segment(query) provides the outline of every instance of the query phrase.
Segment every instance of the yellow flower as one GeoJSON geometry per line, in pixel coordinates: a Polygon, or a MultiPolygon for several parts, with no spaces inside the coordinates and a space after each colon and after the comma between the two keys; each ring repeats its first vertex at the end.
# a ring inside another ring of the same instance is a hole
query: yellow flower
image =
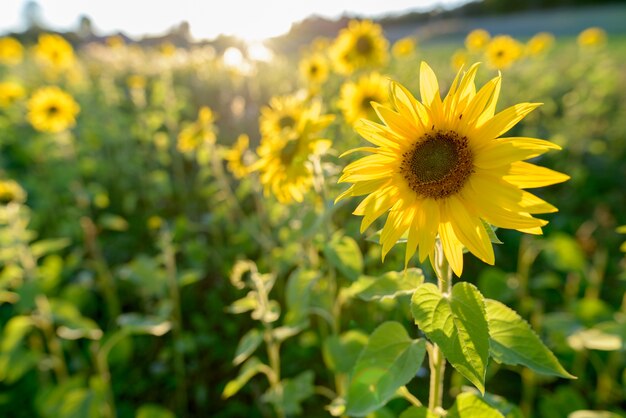
{"type": "Polygon", "coordinates": [[[302,202],[305,194],[313,185],[314,173],[311,160],[314,156],[324,153],[331,145],[329,140],[319,138],[319,132],[327,126],[333,119],[333,115],[321,115],[321,105],[317,101],[302,113],[299,128],[284,135],[263,136],[257,151],[259,158],[256,163],[251,166],[251,171],[260,171],[260,180],[263,185],[265,195],[273,194],[279,202],[286,204],[293,202],[302,202]]]}
{"type": "Polygon", "coordinates": [[[581,32],[578,36],[577,40],[579,47],[590,47],[601,46],[605,44],[607,39],[607,35],[605,31],[598,27],[590,27],[581,32]]]}
{"type": "Polygon", "coordinates": [[[132,89],[144,89],[146,85],[146,80],[145,76],[141,75],[134,74],[127,77],[126,82],[129,88],[132,89]]]}
{"type": "Polygon", "coordinates": [[[159,47],[159,52],[164,56],[168,57],[173,55],[176,51],[176,46],[172,43],[168,41],[167,42],[163,42],[159,47]]]}
{"type": "Polygon", "coordinates": [[[367,151],[373,154],[346,165],[339,181],[354,183],[337,200],[352,196],[368,195],[353,212],[363,217],[361,228],[362,233],[378,218],[388,212],[381,236],[383,258],[401,237],[407,236],[406,264],[419,248],[419,261],[433,257],[436,235],[441,240],[444,253],[454,272],[460,276],[463,270],[463,246],[486,263],[494,264],[494,253],[484,221],[496,226],[541,235],[541,228],[547,221],[535,218],[531,214],[554,212],[558,209],[523,189],[546,186],[567,180],[569,176],[522,161],[560,147],[545,140],[521,137],[501,138],[504,134],[540,104],[534,103],[518,104],[495,114],[495,109],[500,90],[501,76],[488,81],[477,93],[474,81],[478,65],[473,65],[463,76],[459,71],[446,97],[442,101],[436,75],[426,63],[422,63],[420,74],[421,103],[402,86],[392,82],[391,92],[393,107],[375,106],[382,125],[365,119],[356,130],[376,147],[363,147],[351,151],[367,151]]]}
{"type": "Polygon", "coordinates": [[[353,125],[362,118],[372,118],[376,115],[370,102],[375,102],[387,105],[389,101],[389,79],[375,72],[368,75],[361,76],[356,82],[345,82],[341,88],[340,97],[338,104],[347,122],[353,125]]]}
{"type": "Polygon", "coordinates": [[[498,35],[492,39],[487,46],[485,51],[488,63],[492,67],[498,69],[504,69],[508,68],[517,60],[521,57],[523,50],[520,43],[508,35],[498,35]]]}
{"type": "Polygon", "coordinates": [[[244,157],[245,153],[248,149],[249,145],[249,137],[245,134],[241,134],[231,149],[227,150],[224,157],[227,162],[227,167],[235,177],[235,178],[240,179],[249,173],[249,167],[245,164],[244,157]]]}
{"type": "Polygon", "coordinates": [[[353,20],[349,22],[348,27],[341,30],[337,38],[331,47],[330,52],[336,71],[342,74],[349,74],[360,68],[382,66],[388,61],[388,43],[383,34],[381,26],[368,20],[362,21],[353,20]]]}
{"type": "Polygon", "coordinates": [[[4,37],[0,39],[0,64],[13,65],[19,64],[22,60],[23,56],[23,47],[21,43],[16,39],[12,37],[4,37]]]}
{"type": "Polygon", "coordinates": [[[457,71],[461,69],[468,61],[468,55],[467,51],[463,49],[458,49],[460,50],[455,51],[452,56],[451,59],[451,64],[453,68],[457,71]]]}
{"type": "Polygon", "coordinates": [[[292,132],[297,131],[302,119],[302,115],[305,109],[302,99],[294,95],[282,96],[273,97],[270,101],[269,106],[264,106],[261,110],[261,115],[259,120],[260,130],[263,137],[278,136],[283,136],[292,132]]]}
{"type": "Polygon", "coordinates": [[[47,87],[43,87],[35,91],[28,102],[28,113],[27,117],[32,126],[38,131],[55,133],[63,131],[75,125],[76,121],[76,117],[80,110],[79,105],[74,101],[73,97],[56,86],[51,86],[47,87]]]}
{"type": "Polygon", "coordinates": [[[178,136],[177,147],[179,151],[184,153],[196,151],[202,144],[214,144],[216,140],[216,128],[214,123],[215,117],[212,110],[206,106],[200,108],[198,115],[198,119],[181,130],[178,136]]]}
{"type": "Polygon", "coordinates": [[[326,58],[321,53],[317,53],[306,56],[299,62],[299,69],[301,76],[307,84],[314,87],[318,87],[327,80],[329,72],[329,66],[326,58]]]}
{"type": "Polygon", "coordinates": [[[10,106],[16,101],[25,96],[26,93],[25,90],[21,84],[11,81],[6,81],[4,82],[0,82],[0,108],[5,108],[10,106]]]}
{"type": "Polygon", "coordinates": [[[409,37],[405,37],[400,39],[393,44],[392,49],[392,53],[394,57],[399,58],[403,58],[408,57],[414,54],[416,47],[416,42],[414,38],[409,37]]]}
{"type": "Polygon", "coordinates": [[[74,52],[72,47],[62,36],[54,34],[43,34],[39,36],[38,41],[34,48],[36,58],[45,65],[47,65],[57,70],[69,68],[74,64],[75,60],[74,52]]]}
{"type": "Polygon", "coordinates": [[[5,204],[11,202],[16,202],[21,203],[26,200],[26,193],[22,187],[18,183],[13,180],[0,180],[0,203],[5,204]]]}
{"type": "Polygon", "coordinates": [[[550,33],[546,32],[542,32],[537,34],[530,39],[526,45],[526,53],[531,56],[536,56],[540,55],[548,50],[554,43],[554,36],[550,33]]]}
{"type": "Polygon", "coordinates": [[[483,50],[489,42],[491,38],[490,33],[483,29],[475,29],[466,36],[465,43],[466,48],[471,52],[475,52],[483,50]]]}
{"type": "MultiPolygon", "coordinates": [[[[626,234],[626,225],[622,225],[616,229],[616,232],[623,234],[626,234]]],[[[620,251],[625,252],[626,252],[626,241],[622,243],[620,247],[620,251]]]]}

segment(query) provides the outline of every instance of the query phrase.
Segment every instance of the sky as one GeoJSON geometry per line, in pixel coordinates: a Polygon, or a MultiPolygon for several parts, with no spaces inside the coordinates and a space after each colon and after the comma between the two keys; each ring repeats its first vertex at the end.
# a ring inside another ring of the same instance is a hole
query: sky
{"type": "MultiPolygon", "coordinates": [[[[97,34],[106,35],[121,30],[132,36],[161,34],[182,21],[188,21],[194,38],[211,39],[220,34],[234,35],[247,40],[260,40],[288,32],[292,23],[314,14],[326,17],[337,17],[345,13],[352,15],[373,16],[398,13],[408,10],[427,10],[438,5],[449,7],[466,2],[461,0],[279,0],[59,0],[37,0],[41,10],[41,19],[45,25],[57,30],[75,29],[81,15],[90,16],[97,34]]],[[[0,19],[0,34],[24,29],[23,9],[30,0],[2,0],[0,19]]]]}

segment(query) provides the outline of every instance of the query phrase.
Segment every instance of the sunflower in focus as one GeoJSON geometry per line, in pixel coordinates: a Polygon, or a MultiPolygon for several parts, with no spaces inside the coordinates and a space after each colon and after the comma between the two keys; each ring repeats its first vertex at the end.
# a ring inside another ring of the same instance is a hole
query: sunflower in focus
{"type": "Polygon", "coordinates": [[[65,92],[56,86],[43,87],[35,91],[28,101],[28,112],[27,117],[32,126],[38,131],[55,133],[63,131],[75,125],[76,121],[76,117],[80,110],[80,106],[76,102],[71,95],[65,92]]]}
{"type": "Polygon", "coordinates": [[[0,40],[0,64],[13,65],[17,65],[22,61],[23,55],[23,47],[21,43],[16,39],[12,37],[2,37],[0,40]]]}
{"type": "Polygon", "coordinates": [[[305,105],[302,98],[295,95],[289,95],[287,96],[276,96],[271,99],[268,106],[261,107],[261,115],[259,121],[260,131],[263,137],[282,136],[288,134],[299,126],[301,119],[305,109],[305,105]]]}
{"type": "Polygon", "coordinates": [[[487,46],[485,52],[488,63],[492,68],[499,69],[505,69],[509,67],[522,56],[523,49],[520,43],[508,35],[498,35],[492,39],[487,46]]]}
{"type": "Polygon", "coordinates": [[[227,166],[228,168],[235,178],[240,179],[247,175],[249,171],[249,167],[245,164],[244,158],[245,154],[249,147],[249,137],[245,134],[241,134],[232,148],[226,151],[224,158],[227,162],[227,166]]]}
{"type": "Polygon", "coordinates": [[[429,256],[432,263],[436,236],[441,240],[444,254],[457,276],[462,274],[464,247],[486,263],[494,264],[494,253],[485,222],[495,226],[539,235],[547,221],[535,218],[533,214],[556,212],[557,208],[524,190],[564,182],[569,176],[523,161],[560,147],[545,140],[522,137],[501,137],[540,104],[536,103],[520,103],[495,114],[495,109],[500,90],[501,76],[488,81],[477,93],[474,81],[478,66],[474,65],[462,76],[460,70],[446,97],[442,101],[436,75],[426,63],[422,63],[420,73],[421,102],[417,100],[402,85],[392,82],[391,91],[393,107],[375,105],[381,124],[364,119],[356,130],[376,147],[362,147],[349,152],[365,151],[373,153],[347,165],[339,181],[353,183],[336,201],[351,196],[367,195],[354,211],[355,215],[363,216],[361,231],[365,231],[376,219],[388,213],[380,238],[383,258],[401,237],[407,237],[406,264],[419,248],[420,262],[429,256]]]}
{"type": "Polygon", "coordinates": [[[414,54],[417,44],[414,38],[409,37],[405,37],[400,39],[393,44],[392,49],[392,55],[396,58],[405,58],[410,56],[414,54]]]}
{"type": "Polygon", "coordinates": [[[580,47],[594,47],[601,46],[605,44],[607,40],[607,36],[606,31],[598,27],[591,27],[586,29],[579,34],[577,38],[577,42],[580,47]]]}
{"type": "Polygon", "coordinates": [[[388,104],[389,100],[389,79],[376,72],[362,76],[355,82],[350,81],[343,84],[341,88],[338,105],[342,112],[344,117],[349,124],[353,125],[362,118],[372,118],[376,115],[370,102],[375,102],[383,104],[388,104]]]}
{"type": "Polygon", "coordinates": [[[43,34],[39,36],[38,41],[34,48],[35,55],[38,60],[45,65],[47,65],[56,70],[69,68],[74,64],[75,60],[74,51],[70,43],[67,42],[62,36],[54,34],[43,34]]]}
{"type": "Polygon", "coordinates": [[[315,102],[303,111],[296,127],[279,135],[262,136],[261,143],[257,150],[259,159],[251,166],[250,171],[260,171],[260,180],[263,185],[265,195],[273,194],[279,202],[286,204],[303,201],[305,193],[313,186],[314,174],[312,158],[325,152],[331,145],[331,141],[319,138],[320,132],[333,121],[333,115],[321,115],[321,103],[315,102]]]}
{"type": "Polygon", "coordinates": [[[346,28],[342,29],[331,47],[330,52],[336,71],[342,74],[350,74],[356,70],[361,68],[381,66],[387,62],[388,58],[388,43],[383,34],[381,26],[368,20],[361,21],[351,20],[346,28]]]}
{"type": "Polygon", "coordinates": [[[26,199],[27,195],[25,191],[18,183],[13,180],[0,180],[0,204],[6,204],[10,202],[14,202],[23,203],[26,199]]]}
{"type": "Polygon", "coordinates": [[[216,137],[215,116],[212,110],[206,106],[204,106],[199,109],[198,117],[196,121],[184,127],[179,134],[177,140],[177,148],[180,152],[185,153],[196,151],[202,144],[214,144],[216,141],[216,137]]]}
{"type": "Polygon", "coordinates": [[[455,71],[459,71],[463,66],[467,64],[469,58],[468,55],[467,51],[463,49],[457,49],[459,50],[455,51],[451,57],[451,64],[455,71]]]}
{"type": "Polygon", "coordinates": [[[542,54],[551,48],[554,43],[555,39],[551,33],[546,32],[542,32],[535,35],[527,42],[526,47],[526,51],[527,55],[533,56],[537,56],[542,54]]]}
{"type": "Polygon", "coordinates": [[[486,47],[489,42],[491,38],[490,33],[483,29],[475,29],[469,33],[466,37],[465,41],[465,45],[468,51],[472,52],[476,52],[481,51],[486,47]]]}
{"type": "Polygon", "coordinates": [[[319,87],[327,80],[329,73],[329,65],[325,56],[320,53],[315,53],[307,56],[302,59],[299,64],[299,69],[301,77],[304,79],[308,86],[314,89],[319,87]]]}
{"type": "Polygon", "coordinates": [[[0,108],[6,108],[10,106],[26,94],[24,87],[20,84],[12,81],[6,81],[4,82],[0,82],[0,108]]]}

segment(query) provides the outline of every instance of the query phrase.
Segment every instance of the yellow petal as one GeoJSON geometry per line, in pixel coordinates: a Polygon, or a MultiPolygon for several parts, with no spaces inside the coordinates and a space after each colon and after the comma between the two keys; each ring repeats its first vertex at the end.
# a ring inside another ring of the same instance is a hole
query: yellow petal
{"type": "Polygon", "coordinates": [[[439,88],[437,79],[435,74],[431,68],[426,62],[422,61],[420,67],[420,88],[421,100],[426,106],[430,106],[434,100],[435,96],[439,97],[439,88]]]}
{"type": "Polygon", "coordinates": [[[503,176],[503,179],[509,183],[521,188],[533,188],[546,186],[563,182],[569,179],[570,176],[550,169],[525,162],[516,162],[511,164],[507,174],[503,176]]]}
{"type": "Polygon", "coordinates": [[[409,119],[404,118],[399,114],[388,108],[373,102],[373,107],[378,116],[390,129],[404,138],[409,139],[413,139],[417,130],[417,126],[413,125],[409,119]]]}
{"type": "Polygon", "coordinates": [[[487,142],[476,150],[474,158],[474,164],[479,167],[486,169],[507,165],[514,162],[520,161],[538,156],[546,152],[550,149],[558,149],[559,147],[547,141],[531,138],[503,138],[487,142]]]}
{"type": "Polygon", "coordinates": [[[415,209],[411,207],[404,209],[404,201],[398,201],[390,211],[386,222],[381,233],[382,253],[382,259],[384,260],[385,256],[396,243],[400,237],[402,237],[410,226],[413,220],[415,209]]]}
{"type": "Polygon", "coordinates": [[[451,222],[448,220],[439,223],[439,236],[442,243],[444,254],[454,273],[459,277],[461,276],[463,268],[463,246],[457,238],[454,232],[451,222]]]}
{"type": "MultiPolygon", "coordinates": [[[[469,125],[474,125],[479,117],[483,114],[488,103],[493,100],[493,96],[499,88],[501,81],[501,77],[496,77],[484,85],[473,98],[463,114],[463,120],[469,125]]],[[[493,116],[493,112],[489,117],[493,116]]]]}
{"type": "Polygon", "coordinates": [[[478,128],[476,134],[477,138],[485,141],[497,138],[509,130],[534,109],[541,105],[541,103],[522,103],[510,107],[500,112],[488,121],[482,126],[478,128]]]}
{"type": "Polygon", "coordinates": [[[464,245],[470,251],[480,259],[489,264],[494,265],[495,259],[492,244],[481,220],[476,216],[468,211],[469,207],[459,197],[453,196],[445,200],[448,206],[449,217],[452,221],[452,224],[455,234],[464,245]]]}

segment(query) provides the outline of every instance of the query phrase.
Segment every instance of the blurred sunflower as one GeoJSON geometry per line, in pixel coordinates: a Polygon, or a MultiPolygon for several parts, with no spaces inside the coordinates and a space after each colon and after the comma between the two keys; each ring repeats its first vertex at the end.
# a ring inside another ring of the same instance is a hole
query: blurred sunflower
{"type": "Polygon", "coordinates": [[[405,58],[410,56],[414,54],[416,49],[417,44],[414,38],[410,37],[406,37],[398,40],[393,44],[392,49],[392,55],[396,58],[405,58]]]}
{"type": "Polygon", "coordinates": [[[469,57],[468,58],[468,53],[467,51],[463,49],[458,49],[460,50],[455,51],[451,57],[451,64],[453,68],[457,71],[461,69],[465,64],[467,64],[469,57]]]}
{"type": "Polygon", "coordinates": [[[106,38],[105,42],[107,46],[113,49],[118,49],[124,46],[125,42],[123,37],[119,35],[113,35],[115,36],[110,36],[106,38]]]}
{"type": "Polygon", "coordinates": [[[177,138],[177,148],[180,152],[185,153],[196,151],[202,144],[214,144],[216,141],[216,137],[215,116],[212,110],[206,106],[202,106],[199,111],[197,120],[194,122],[189,124],[182,129],[177,138]]]}
{"type": "Polygon", "coordinates": [[[334,115],[321,115],[321,106],[320,102],[315,102],[309,108],[302,112],[300,122],[296,129],[284,135],[263,136],[257,151],[259,159],[251,166],[250,171],[260,171],[260,180],[263,185],[265,195],[273,194],[280,203],[287,204],[293,202],[303,202],[304,194],[313,186],[314,172],[311,160],[314,156],[324,153],[331,145],[331,141],[319,138],[320,131],[331,123],[334,115]]]}
{"type": "Polygon", "coordinates": [[[227,166],[229,170],[234,176],[235,178],[240,179],[247,175],[249,171],[249,169],[244,159],[245,154],[249,147],[249,137],[245,134],[241,134],[232,148],[226,151],[224,158],[227,162],[227,166]]]}
{"type": "Polygon", "coordinates": [[[579,34],[577,38],[577,42],[580,47],[594,47],[601,46],[605,44],[607,40],[607,36],[606,31],[598,27],[591,27],[584,30],[579,34]]]}
{"type": "Polygon", "coordinates": [[[527,55],[533,56],[537,56],[542,54],[552,47],[554,43],[555,39],[551,33],[546,32],[542,32],[535,35],[527,42],[526,47],[526,51],[527,55]]]}
{"type": "Polygon", "coordinates": [[[16,39],[12,37],[2,37],[0,40],[0,64],[13,65],[17,65],[22,61],[23,55],[23,47],[21,43],[16,39]]]}
{"type": "Polygon", "coordinates": [[[325,56],[320,53],[315,53],[304,57],[299,64],[299,69],[301,77],[303,78],[309,87],[317,88],[323,84],[327,80],[329,72],[329,65],[325,56]]]}
{"type": "Polygon", "coordinates": [[[26,199],[27,194],[24,190],[18,183],[13,180],[0,180],[0,203],[5,204],[10,202],[14,202],[23,203],[26,199]]]}
{"type": "Polygon", "coordinates": [[[436,235],[440,238],[445,256],[458,277],[463,271],[463,246],[486,263],[494,264],[494,253],[484,221],[498,227],[516,229],[523,232],[541,234],[541,228],[547,221],[535,218],[531,214],[554,212],[558,209],[523,189],[557,184],[568,179],[566,175],[522,161],[560,147],[547,141],[522,137],[500,138],[539,104],[535,103],[520,103],[495,114],[495,109],[500,90],[500,76],[491,80],[477,92],[474,81],[478,65],[473,65],[463,76],[459,71],[446,97],[442,101],[436,75],[426,63],[422,63],[420,73],[421,102],[415,99],[403,86],[392,82],[391,92],[393,107],[375,106],[383,125],[365,119],[356,131],[377,147],[364,147],[349,151],[367,151],[373,153],[346,166],[339,181],[353,183],[336,201],[351,196],[368,195],[353,213],[362,216],[361,232],[387,211],[388,216],[380,236],[383,258],[402,235],[408,237],[405,258],[407,264],[418,248],[420,262],[429,256],[432,262],[436,235]]]}
{"type": "Polygon", "coordinates": [[[475,29],[469,33],[466,37],[465,41],[465,45],[468,51],[472,52],[476,52],[481,51],[486,47],[489,42],[491,38],[490,33],[483,29],[475,29]]]}
{"type": "Polygon", "coordinates": [[[521,57],[523,51],[522,46],[518,41],[507,35],[498,35],[492,39],[487,46],[485,52],[488,64],[495,69],[504,69],[508,68],[521,57]]]}
{"type": "Polygon", "coordinates": [[[28,102],[28,112],[27,117],[32,126],[38,131],[55,133],[63,131],[75,125],[76,121],[76,117],[80,110],[80,106],[76,102],[71,95],[65,92],[56,86],[49,86],[40,88],[34,92],[28,102]]]}
{"type": "Polygon", "coordinates": [[[176,51],[176,46],[172,43],[168,41],[167,41],[160,44],[158,49],[160,54],[166,57],[170,57],[174,55],[176,51]]]}
{"type": "Polygon", "coordinates": [[[7,81],[3,82],[0,82],[0,108],[5,108],[10,106],[26,94],[24,87],[20,84],[16,82],[12,81],[7,81]]]}
{"type": "Polygon", "coordinates": [[[70,43],[67,42],[62,36],[54,34],[43,34],[39,36],[38,41],[34,48],[35,55],[38,60],[45,65],[47,65],[56,70],[70,68],[75,62],[74,51],[70,43]]]}
{"type": "Polygon", "coordinates": [[[337,72],[344,74],[350,74],[360,68],[382,66],[388,61],[388,43],[383,34],[382,27],[368,20],[361,21],[351,20],[346,28],[342,29],[330,49],[330,53],[332,60],[337,72]]]}
{"type": "Polygon", "coordinates": [[[370,102],[375,102],[383,104],[388,104],[389,100],[389,79],[376,72],[367,75],[363,75],[355,82],[350,81],[343,84],[341,88],[338,105],[342,112],[344,117],[348,123],[353,125],[362,118],[372,118],[376,115],[370,102]]]}
{"type": "Polygon", "coordinates": [[[303,99],[295,95],[277,96],[271,99],[268,106],[264,106],[261,110],[261,115],[259,121],[261,135],[267,137],[284,135],[296,129],[300,123],[305,107],[303,99]]]}

